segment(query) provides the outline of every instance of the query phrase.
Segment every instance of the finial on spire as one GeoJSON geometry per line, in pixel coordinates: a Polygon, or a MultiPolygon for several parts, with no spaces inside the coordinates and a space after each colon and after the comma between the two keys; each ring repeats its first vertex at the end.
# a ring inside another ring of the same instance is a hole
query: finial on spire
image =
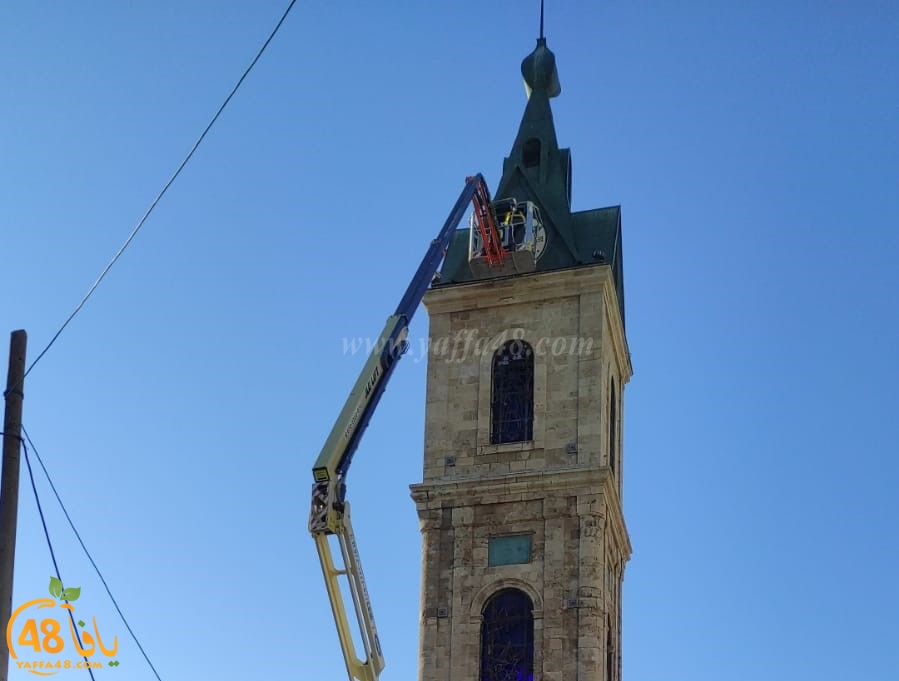
{"type": "Polygon", "coordinates": [[[540,36],[537,41],[537,45],[533,52],[523,60],[521,69],[525,82],[525,88],[529,99],[533,91],[543,91],[550,98],[558,96],[561,91],[553,53],[547,47],[544,35],[544,0],[541,0],[540,27],[540,36]]]}
{"type": "Polygon", "coordinates": [[[540,17],[539,34],[539,38],[544,40],[544,0],[541,0],[540,7],[540,17]]]}

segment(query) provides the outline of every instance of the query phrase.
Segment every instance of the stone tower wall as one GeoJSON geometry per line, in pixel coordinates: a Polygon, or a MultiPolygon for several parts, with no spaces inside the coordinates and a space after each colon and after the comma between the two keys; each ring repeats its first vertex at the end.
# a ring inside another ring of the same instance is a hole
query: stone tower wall
{"type": "Polygon", "coordinates": [[[630,364],[610,267],[597,265],[433,289],[424,298],[431,319],[423,482],[412,487],[422,530],[422,599],[420,681],[458,681],[479,679],[482,609],[491,595],[509,586],[527,593],[534,605],[534,678],[549,681],[606,681],[608,639],[612,641],[615,672],[608,681],[617,681],[620,644],[620,579],[631,551],[620,502],[621,446],[614,475],[609,467],[610,380],[617,382],[618,417],[623,386],[630,377],[630,364]],[[534,430],[531,442],[490,444],[492,359],[495,350],[513,338],[526,341],[534,350],[534,430]],[[488,542],[492,537],[527,534],[532,544],[529,563],[488,566],[488,542]]]}

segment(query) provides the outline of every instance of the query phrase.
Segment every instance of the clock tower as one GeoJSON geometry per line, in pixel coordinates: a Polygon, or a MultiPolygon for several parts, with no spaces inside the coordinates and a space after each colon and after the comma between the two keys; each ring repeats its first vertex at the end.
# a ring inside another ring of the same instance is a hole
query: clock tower
{"type": "Polygon", "coordinates": [[[479,230],[458,231],[447,252],[441,274],[424,298],[430,317],[431,352],[428,359],[423,481],[411,487],[422,531],[422,570],[419,681],[621,681],[621,584],[631,548],[622,510],[622,399],[632,371],[625,333],[620,206],[573,212],[571,150],[559,148],[549,100],[562,93],[553,54],[542,37],[521,64],[528,98],[524,114],[492,203],[504,258],[488,260],[479,230]]]}

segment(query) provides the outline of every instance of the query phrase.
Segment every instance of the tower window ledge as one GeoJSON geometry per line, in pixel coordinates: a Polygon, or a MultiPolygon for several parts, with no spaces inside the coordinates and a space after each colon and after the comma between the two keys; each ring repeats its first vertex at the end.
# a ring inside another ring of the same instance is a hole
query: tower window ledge
{"type": "Polygon", "coordinates": [[[478,447],[477,455],[482,455],[528,451],[534,451],[539,449],[535,440],[526,441],[488,445],[482,445],[478,447]]]}

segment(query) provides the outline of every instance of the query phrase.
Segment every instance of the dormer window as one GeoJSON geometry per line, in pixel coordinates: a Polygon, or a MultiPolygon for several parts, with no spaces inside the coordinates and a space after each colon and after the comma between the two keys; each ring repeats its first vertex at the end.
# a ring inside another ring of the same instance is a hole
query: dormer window
{"type": "Polygon", "coordinates": [[[540,163],[541,149],[541,142],[539,138],[530,138],[524,143],[523,150],[523,165],[527,168],[531,168],[538,167],[540,163]]]}

